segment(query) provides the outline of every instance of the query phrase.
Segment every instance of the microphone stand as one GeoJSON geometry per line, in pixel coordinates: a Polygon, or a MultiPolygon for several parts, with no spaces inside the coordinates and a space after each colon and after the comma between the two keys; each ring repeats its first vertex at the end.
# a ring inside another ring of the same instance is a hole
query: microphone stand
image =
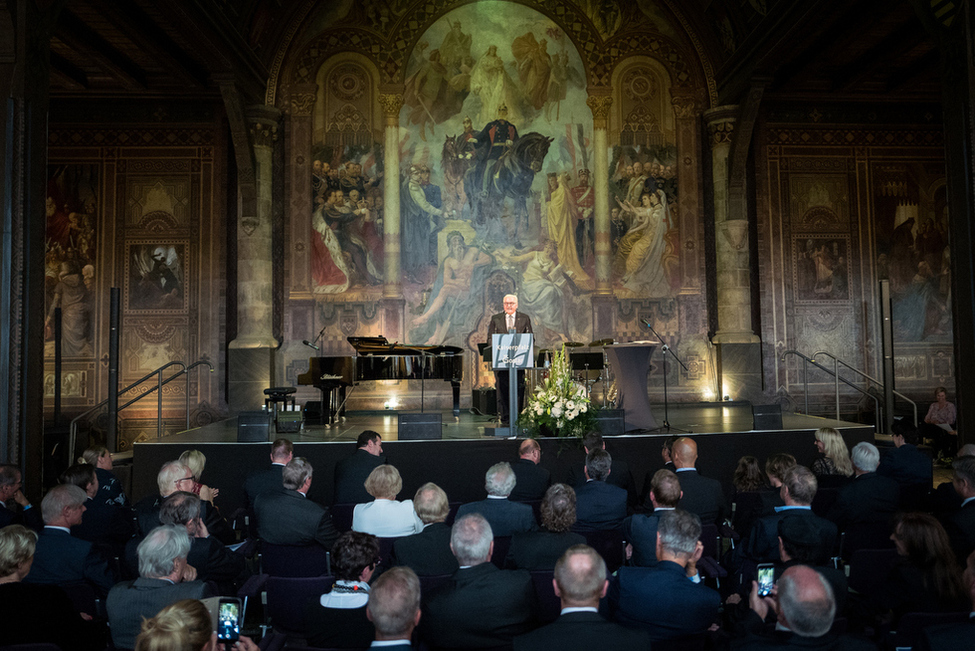
{"type": "Polygon", "coordinates": [[[650,324],[648,319],[642,319],[643,324],[653,333],[662,344],[663,368],[664,390],[664,402],[665,412],[664,419],[661,426],[649,431],[675,431],[679,432],[690,433],[690,430],[686,430],[679,428],[671,427],[669,420],[669,407],[668,392],[667,373],[668,369],[667,360],[667,353],[669,352],[685,371],[688,371],[687,367],[666,343],[664,343],[664,339],[654,329],[650,324]]]}

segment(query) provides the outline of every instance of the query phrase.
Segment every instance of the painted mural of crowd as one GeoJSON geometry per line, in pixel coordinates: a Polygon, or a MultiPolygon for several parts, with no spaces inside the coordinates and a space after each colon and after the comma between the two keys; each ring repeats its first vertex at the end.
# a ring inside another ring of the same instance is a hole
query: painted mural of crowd
{"type": "MultiPolygon", "coordinates": [[[[363,161],[349,160],[333,165],[318,158],[313,162],[312,179],[312,224],[319,237],[312,237],[312,275],[316,292],[328,294],[340,293],[355,287],[375,287],[382,284],[384,247],[382,234],[384,205],[380,172],[371,177],[363,172],[363,161]]],[[[370,155],[366,160],[376,160],[370,155]]]]}

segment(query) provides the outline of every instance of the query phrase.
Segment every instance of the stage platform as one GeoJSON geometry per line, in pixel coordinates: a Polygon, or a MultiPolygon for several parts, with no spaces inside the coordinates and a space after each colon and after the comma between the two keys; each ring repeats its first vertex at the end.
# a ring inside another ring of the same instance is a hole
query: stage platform
{"type": "MultiPolygon", "coordinates": [[[[464,412],[456,420],[450,411],[443,411],[441,440],[399,441],[396,412],[351,412],[343,422],[331,427],[306,423],[302,431],[284,435],[295,443],[295,454],[309,459],[316,471],[309,497],[325,504],[332,504],[334,464],[354,452],[357,434],[368,429],[381,433],[387,462],[398,468],[404,480],[400,499],[411,498],[419,486],[430,480],[444,488],[451,501],[464,502],[484,499],[483,474],[494,462],[516,460],[518,442],[492,435],[493,419],[464,412]]],[[[669,406],[670,431],[630,433],[605,439],[608,452],[627,461],[638,492],[642,492],[646,479],[662,466],[660,447],[667,436],[689,435],[697,441],[699,450],[698,471],[721,481],[730,495],[732,476],[739,457],[753,454],[763,465],[769,453],[789,452],[807,467],[817,457],[813,432],[820,427],[833,427],[841,431],[850,449],[860,441],[875,441],[873,426],[783,412],[781,430],[753,430],[751,406],[747,403],[699,403],[669,406]]],[[[227,517],[244,504],[242,485],[248,474],[269,464],[269,442],[237,443],[237,418],[134,445],[132,495],[134,501],[157,491],[155,476],[161,464],[195,447],[208,457],[202,481],[221,490],[216,504],[227,517]]],[[[550,470],[554,481],[563,481],[571,467],[584,464],[584,453],[578,442],[546,437],[540,440],[543,452],[541,465],[550,470]]],[[[654,405],[654,415],[663,421],[663,405],[654,405]]],[[[278,437],[272,426],[269,439],[278,437]]]]}

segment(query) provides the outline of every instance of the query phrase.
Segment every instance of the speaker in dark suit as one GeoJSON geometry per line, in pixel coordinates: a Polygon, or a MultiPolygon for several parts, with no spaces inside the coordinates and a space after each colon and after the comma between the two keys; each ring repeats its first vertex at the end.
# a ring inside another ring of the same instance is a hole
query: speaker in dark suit
{"type": "MultiPolygon", "coordinates": [[[[526,314],[517,312],[518,300],[515,295],[508,295],[503,298],[504,312],[493,315],[489,324],[487,336],[489,346],[492,342],[492,334],[505,334],[512,330],[516,333],[532,333],[531,318],[526,314]]],[[[508,371],[495,371],[495,375],[497,394],[498,414],[503,425],[509,422],[509,380],[508,371]]],[[[524,371],[520,369],[517,373],[518,408],[519,412],[524,406],[524,396],[525,386],[524,371]]]]}

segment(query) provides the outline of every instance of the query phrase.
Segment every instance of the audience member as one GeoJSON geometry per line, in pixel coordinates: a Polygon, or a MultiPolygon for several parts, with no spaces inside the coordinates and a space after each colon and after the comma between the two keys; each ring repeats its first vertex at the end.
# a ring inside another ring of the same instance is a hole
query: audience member
{"type": "Polygon", "coordinates": [[[559,618],[553,623],[515,638],[514,651],[588,651],[594,648],[605,648],[619,650],[647,651],[650,647],[649,635],[644,631],[632,630],[603,619],[598,613],[599,601],[606,595],[608,586],[606,565],[603,559],[593,548],[583,545],[571,546],[559,559],[554,570],[553,587],[561,602],[562,611],[559,618]]]}
{"type": "Polygon", "coordinates": [[[924,496],[931,490],[933,479],[932,459],[926,454],[918,449],[919,435],[915,428],[908,424],[894,430],[892,437],[895,448],[885,450],[877,471],[878,474],[893,479],[900,485],[903,502],[906,506],[917,507],[923,500],[924,496]]]}
{"type": "Polygon", "coordinates": [[[968,556],[963,581],[971,607],[968,621],[959,623],[936,626],[928,626],[922,630],[920,640],[916,647],[920,651],[953,651],[965,648],[975,637],[975,551],[968,556]]]}
{"type": "Polygon", "coordinates": [[[511,466],[516,478],[516,484],[509,497],[512,501],[530,501],[542,499],[546,491],[551,484],[551,476],[548,470],[540,466],[541,454],[541,447],[537,441],[529,438],[522,441],[519,447],[519,457],[511,466]]]}
{"type": "Polygon", "coordinates": [[[113,506],[124,507],[128,506],[128,501],[124,493],[121,483],[113,472],[113,460],[109,451],[105,446],[95,445],[86,449],[78,462],[94,466],[99,485],[99,491],[97,495],[97,499],[113,506]]]}
{"type": "MultiPolygon", "coordinates": [[[[421,590],[419,578],[409,567],[394,567],[382,574],[374,583],[367,605],[367,617],[374,625],[376,642],[380,642],[383,649],[387,651],[408,651],[412,649],[411,639],[414,628],[419,624],[421,616],[421,590]]],[[[381,646],[373,643],[373,649],[381,646]]]]}
{"type": "Polygon", "coordinates": [[[744,651],[756,651],[768,649],[799,649],[841,651],[876,651],[876,644],[850,636],[830,632],[836,611],[836,603],[831,585],[815,570],[801,564],[786,570],[779,579],[771,597],[758,597],[757,583],[753,583],[749,600],[750,612],[746,623],[750,630],[748,637],[737,641],[732,647],[744,651]],[[777,622],[774,632],[767,633],[764,626],[765,618],[770,612],[776,615],[777,622]]]}
{"type": "Polygon", "coordinates": [[[774,453],[767,458],[765,466],[765,472],[772,487],[777,489],[781,487],[783,478],[788,470],[797,465],[797,461],[793,455],[786,453],[774,453]]]}
{"type": "Polygon", "coordinates": [[[254,504],[258,496],[266,492],[278,492],[283,490],[282,477],[283,469],[293,458],[293,445],[291,441],[285,438],[278,438],[271,444],[270,460],[272,464],[268,467],[250,474],[244,483],[245,500],[245,506],[249,512],[253,511],[254,504]]]}
{"type": "Polygon", "coordinates": [[[372,470],[386,462],[382,447],[382,440],[378,432],[367,430],[361,433],[357,439],[357,449],[352,455],[336,463],[334,478],[334,504],[357,504],[371,501],[372,497],[365,489],[365,482],[372,470]]]}
{"type": "Polygon", "coordinates": [[[245,561],[244,557],[228,548],[221,542],[210,535],[201,517],[201,499],[195,494],[183,491],[179,491],[166,498],[161,507],[159,519],[163,525],[183,525],[191,538],[191,546],[188,555],[187,562],[196,569],[198,579],[202,581],[231,582],[240,577],[244,569],[245,561]]]}
{"type": "Polygon", "coordinates": [[[943,519],[944,526],[949,538],[951,546],[957,558],[961,559],[966,558],[975,550],[975,456],[957,457],[952,464],[953,470],[952,482],[955,490],[962,501],[958,509],[946,515],[943,519]]]}
{"type": "Polygon", "coordinates": [[[696,442],[688,437],[682,437],[675,442],[672,454],[683,495],[680,504],[681,508],[699,516],[703,524],[722,524],[726,511],[726,504],[721,483],[717,480],[701,476],[696,469],[698,451],[696,442]]]}
{"type": "MultiPolygon", "coordinates": [[[[183,599],[163,608],[153,617],[144,621],[135,643],[135,651],[217,651],[217,640],[208,608],[198,599],[183,599]]],[[[241,651],[259,651],[259,647],[249,637],[241,636],[231,648],[241,651]]]]}
{"type": "Polygon", "coordinates": [[[0,528],[13,524],[20,524],[25,525],[37,531],[43,528],[43,522],[38,509],[34,508],[24,495],[22,491],[22,476],[18,467],[8,464],[0,464],[0,528]],[[15,504],[8,504],[11,500],[15,504]]]}
{"type": "Polygon", "coordinates": [[[657,528],[660,516],[665,512],[674,510],[678,505],[682,495],[680,483],[676,474],[668,469],[660,469],[652,477],[649,499],[654,508],[651,514],[636,514],[624,520],[624,539],[628,541],[626,554],[633,566],[648,567],[656,564],[657,528]]]}
{"type": "MultiPolygon", "coordinates": [[[[735,506],[733,512],[732,527],[741,535],[747,535],[756,519],[763,515],[767,515],[765,506],[772,492],[772,487],[763,473],[757,457],[747,455],[740,458],[733,475],[732,483],[733,487],[731,501],[735,506]]],[[[774,507],[769,507],[769,512],[774,507]]]]}
{"type": "Polygon", "coordinates": [[[954,450],[957,444],[957,431],[955,427],[957,419],[957,411],[955,405],[947,400],[946,387],[940,386],[934,390],[936,401],[931,404],[920,426],[920,436],[932,439],[936,454],[939,457],[950,455],[954,450]]]}
{"type": "Polygon", "coordinates": [[[492,648],[510,645],[513,638],[534,628],[536,621],[537,604],[531,577],[525,570],[500,570],[490,561],[493,550],[493,534],[491,526],[481,514],[475,512],[457,519],[452,529],[451,546],[460,567],[448,583],[436,589],[423,601],[423,616],[420,623],[423,638],[431,648],[471,649],[492,648]]]}
{"type": "Polygon", "coordinates": [[[828,427],[818,428],[815,434],[815,445],[819,454],[824,455],[813,462],[811,470],[821,482],[823,477],[836,477],[847,478],[853,476],[853,469],[847,446],[841,435],[836,429],[828,427]]]}
{"type": "Polygon", "coordinates": [[[3,645],[37,644],[46,643],[57,644],[62,650],[99,651],[105,648],[107,630],[103,624],[84,620],[65,592],[57,586],[24,584],[23,579],[30,573],[37,537],[36,532],[22,525],[15,524],[0,528],[0,601],[3,605],[3,645]]]}
{"type": "Polygon", "coordinates": [[[428,482],[419,488],[413,499],[413,506],[419,519],[423,524],[422,530],[416,534],[396,539],[392,548],[392,565],[408,566],[419,576],[433,576],[451,574],[458,569],[457,561],[450,549],[451,528],[444,523],[449,513],[449,503],[446,493],[436,484],[428,482]]]}
{"type": "Polygon", "coordinates": [[[626,490],[608,483],[608,479],[611,475],[612,459],[610,454],[601,448],[595,448],[587,454],[585,469],[586,483],[576,487],[576,522],[573,529],[580,532],[618,529],[627,515],[627,494],[626,490]]]}
{"type": "Polygon", "coordinates": [[[162,608],[182,599],[202,599],[210,596],[206,584],[196,579],[195,569],[186,562],[191,543],[185,527],[174,525],[161,525],[150,532],[138,546],[139,578],[132,581],[124,581],[115,585],[109,593],[107,601],[107,610],[113,643],[116,649],[129,649],[133,648],[143,620],[155,615],[162,608]]]}
{"type": "Polygon", "coordinates": [[[747,455],[740,458],[733,475],[732,482],[735,493],[760,491],[769,487],[769,484],[765,476],[762,472],[757,458],[751,455],[747,455]]]}
{"type": "Polygon", "coordinates": [[[540,530],[514,534],[505,561],[505,567],[511,569],[540,570],[552,570],[566,549],[573,546],[585,543],[585,537],[570,530],[576,520],[576,495],[574,490],[566,484],[557,483],[551,486],[546,492],[540,507],[542,526],[540,530]]]}
{"type": "Polygon", "coordinates": [[[27,583],[62,585],[87,583],[101,596],[107,595],[117,579],[110,569],[106,558],[91,542],[71,536],[71,528],[81,523],[88,495],[80,488],[74,485],[57,485],[50,489],[42,501],[41,510],[45,525],[37,541],[32,568],[27,583]]]}
{"type": "Polygon", "coordinates": [[[781,519],[778,524],[779,558],[775,568],[775,577],[779,577],[785,570],[796,565],[808,565],[818,572],[831,584],[836,602],[838,613],[845,613],[848,590],[848,582],[845,572],[834,567],[829,558],[829,551],[824,547],[821,536],[821,531],[811,518],[793,514],[781,519]]]}
{"type": "MultiPolygon", "coordinates": [[[[194,449],[183,451],[178,460],[185,466],[190,469],[193,476],[193,485],[189,492],[199,495],[201,499],[213,504],[215,499],[219,493],[218,489],[209,487],[201,482],[201,478],[206,462],[206,457],[201,451],[194,449]]],[[[185,486],[182,490],[186,490],[185,486]]]]}
{"type": "Polygon", "coordinates": [[[607,599],[611,618],[623,625],[648,631],[652,642],[682,638],[704,634],[716,620],[721,600],[717,592],[691,579],[697,576],[696,565],[702,554],[700,517],[677,508],[662,514],[658,523],[656,556],[659,560],[655,566],[647,568],[623,566],[619,569],[615,580],[611,581],[607,599]]]}
{"type": "Polygon", "coordinates": [[[396,497],[402,489],[402,479],[397,469],[393,465],[384,464],[374,468],[365,481],[366,491],[375,498],[372,502],[357,504],[354,509],[352,526],[353,530],[385,538],[406,536],[422,531],[423,524],[415,512],[412,500],[397,501],[396,497]]]}
{"type": "MultiPolygon", "coordinates": [[[[627,505],[636,505],[637,495],[634,480],[628,464],[617,454],[612,460],[612,467],[606,482],[627,491],[627,505]]],[[[565,483],[577,489],[589,481],[585,474],[585,461],[581,464],[571,466],[565,483]]],[[[592,451],[598,449],[606,450],[606,444],[601,434],[597,430],[586,434],[583,438],[583,449],[587,456],[592,451]]]]}
{"type": "MultiPolygon", "coordinates": [[[[963,500],[956,490],[953,481],[947,481],[939,484],[929,495],[927,510],[933,513],[938,517],[943,519],[944,515],[955,511],[960,507],[963,500]]],[[[955,459],[966,457],[975,457],[975,444],[965,444],[957,452],[955,459]]]]}
{"type": "MultiPolygon", "coordinates": [[[[171,461],[163,464],[157,475],[157,487],[159,491],[158,495],[148,495],[134,505],[139,538],[141,538],[160,524],[158,515],[163,500],[173,493],[182,490],[190,490],[195,484],[192,471],[180,461],[171,461]]],[[[207,521],[205,505],[203,519],[207,521]]]]}
{"type": "Polygon", "coordinates": [[[317,647],[363,648],[369,645],[374,636],[374,629],[366,614],[366,605],[370,598],[370,581],[379,562],[379,544],[376,536],[351,530],[340,535],[331,551],[331,566],[337,580],[330,591],[309,602],[304,609],[305,630],[309,645],[317,647]]]}
{"type": "Polygon", "coordinates": [[[265,493],[259,496],[255,503],[255,510],[258,520],[259,539],[269,543],[283,545],[305,545],[318,544],[329,550],[339,536],[327,508],[307,499],[307,493],[312,484],[313,468],[309,461],[303,457],[295,457],[285,467],[282,472],[283,491],[276,493],[265,493]]]}
{"type": "Polygon", "coordinates": [[[859,442],[853,449],[851,456],[855,474],[853,481],[841,488],[836,501],[827,513],[827,518],[835,523],[841,531],[847,531],[847,543],[843,552],[852,551],[849,529],[853,527],[874,530],[885,540],[890,534],[889,523],[899,508],[900,488],[896,481],[876,473],[879,462],[879,451],[875,445],[865,442],[859,442]]]}
{"type": "Polygon", "coordinates": [[[108,502],[100,496],[99,482],[95,467],[86,463],[80,463],[69,467],[59,478],[60,483],[73,485],[82,489],[87,495],[84,515],[81,522],[71,528],[71,534],[79,539],[91,542],[111,556],[118,556],[133,533],[132,513],[130,509],[113,502],[108,502]]]}
{"type": "Polygon", "coordinates": [[[530,506],[509,501],[508,497],[515,486],[516,480],[514,473],[509,463],[501,462],[490,467],[485,476],[485,488],[487,492],[487,498],[481,501],[465,504],[458,508],[457,518],[473,513],[480,513],[490,524],[495,536],[510,536],[515,533],[534,530],[536,526],[534,514],[530,506]]]}

